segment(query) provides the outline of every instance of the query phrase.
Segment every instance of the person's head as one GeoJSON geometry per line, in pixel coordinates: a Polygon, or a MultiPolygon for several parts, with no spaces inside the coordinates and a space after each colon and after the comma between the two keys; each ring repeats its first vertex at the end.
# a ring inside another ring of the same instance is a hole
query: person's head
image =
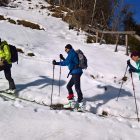
{"type": "Polygon", "coordinates": [[[0,44],[1,42],[1,37],[0,39],[0,44]]]}
{"type": "Polygon", "coordinates": [[[139,60],[140,56],[139,52],[135,51],[136,52],[132,52],[131,55],[132,60],[136,62],[139,60]]]}
{"type": "Polygon", "coordinates": [[[67,53],[72,49],[72,45],[68,44],[65,46],[65,50],[67,53]]]}

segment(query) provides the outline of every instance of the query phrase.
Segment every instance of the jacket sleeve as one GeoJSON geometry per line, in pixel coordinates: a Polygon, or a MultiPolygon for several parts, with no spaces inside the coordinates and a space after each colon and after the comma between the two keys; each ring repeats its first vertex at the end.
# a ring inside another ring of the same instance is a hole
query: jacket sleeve
{"type": "Polygon", "coordinates": [[[59,65],[64,66],[68,66],[71,60],[71,58],[69,54],[66,59],[64,61],[58,62],[56,63],[59,65]]]}
{"type": "Polygon", "coordinates": [[[138,73],[140,72],[140,69],[135,68],[135,67],[130,64],[129,63],[130,71],[138,73]]]}
{"type": "Polygon", "coordinates": [[[11,56],[10,49],[8,45],[4,45],[4,49],[2,50],[4,50],[5,58],[4,59],[9,62],[11,58],[11,56]]]}

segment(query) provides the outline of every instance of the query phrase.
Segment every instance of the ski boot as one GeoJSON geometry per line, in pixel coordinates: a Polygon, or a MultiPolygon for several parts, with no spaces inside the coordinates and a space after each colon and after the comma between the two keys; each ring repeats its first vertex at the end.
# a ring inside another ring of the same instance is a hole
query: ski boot
{"type": "Polygon", "coordinates": [[[73,99],[74,100],[69,100],[68,104],[65,104],[63,107],[66,109],[74,109],[75,105],[75,100],[73,99]]]}
{"type": "Polygon", "coordinates": [[[85,111],[84,110],[83,100],[82,102],[78,103],[80,102],[76,102],[75,107],[74,107],[76,111],[81,112],[85,111]]]}
{"type": "Polygon", "coordinates": [[[9,94],[15,95],[16,93],[16,89],[7,89],[5,92],[9,94]]]}

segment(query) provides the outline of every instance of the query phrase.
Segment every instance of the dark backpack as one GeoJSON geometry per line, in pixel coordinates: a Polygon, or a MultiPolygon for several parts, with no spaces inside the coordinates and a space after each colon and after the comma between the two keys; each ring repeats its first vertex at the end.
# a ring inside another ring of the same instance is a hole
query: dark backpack
{"type": "Polygon", "coordinates": [[[15,46],[9,44],[9,46],[11,54],[11,61],[12,63],[17,62],[18,64],[18,54],[17,50],[15,46]]]}
{"type": "Polygon", "coordinates": [[[68,78],[73,69],[79,68],[79,67],[83,69],[87,69],[88,65],[87,63],[87,59],[83,52],[79,49],[74,51],[77,53],[79,61],[79,64],[77,65],[72,69],[70,71],[67,76],[67,78],[68,78]]]}
{"type": "Polygon", "coordinates": [[[79,49],[77,50],[76,51],[77,55],[78,53],[79,63],[79,67],[83,69],[87,69],[88,65],[87,63],[87,59],[83,52],[79,49]]]}

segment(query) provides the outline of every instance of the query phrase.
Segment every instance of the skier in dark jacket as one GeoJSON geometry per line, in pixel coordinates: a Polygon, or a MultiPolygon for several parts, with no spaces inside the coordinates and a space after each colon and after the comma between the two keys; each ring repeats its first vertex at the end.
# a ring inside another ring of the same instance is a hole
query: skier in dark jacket
{"type": "Polygon", "coordinates": [[[15,85],[14,81],[11,76],[11,69],[12,65],[11,58],[11,54],[9,46],[6,41],[2,41],[2,43],[0,38],[0,71],[4,70],[4,72],[5,76],[9,83],[9,89],[6,91],[9,93],[15,93],[16,88],[15,85]]]}
{"type": "Polygon", "coordinates": [[[80,79],[83,72],[81,68],[79,66],[78,68],[79,61],[77,53],[76,53],[70,44],[67,44],[65,47],[65,51],[66,51],[68,55],[66,59],[64,58],[62,54],[60,54],[60,58],[64,61],[56,62],[56,60],[53,60],[53,65],[55,65],[68,66],[68,67],[70,71],[68,75],[72,75],[71,79],[70,80],[67,85],[68,94],[69,94],[67,98],[68,98],[69,102],[68,104],[63,107],[67,108],[72,107],[72,108],[76,106],[77,107],[78,105],[78,109],[79,108],[83,106],[83,95],[81,89],[80,79]],[[76,104],[74,104],[74,94],[72,89],[73,85],[75,85],[75,89],[77,93],[78,98],[76,104]]]}

